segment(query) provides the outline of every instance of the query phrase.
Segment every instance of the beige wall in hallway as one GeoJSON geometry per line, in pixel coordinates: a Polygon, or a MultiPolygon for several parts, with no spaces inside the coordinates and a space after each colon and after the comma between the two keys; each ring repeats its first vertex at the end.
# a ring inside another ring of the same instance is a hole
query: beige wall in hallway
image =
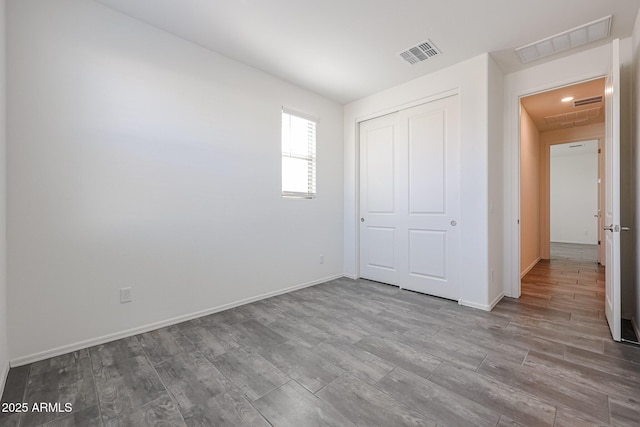
{"type": "Polygon", "coordinates": [[[521,115],[520,138],[521,142],[520,153],[520,209],[521,259],[520,267],[522,276],[528,272],[537,262],[540,258],[540,197],[539,193],[540,171],[540,158],[539,139],[540,133],[525,108],[521,106],[521,115]]]}

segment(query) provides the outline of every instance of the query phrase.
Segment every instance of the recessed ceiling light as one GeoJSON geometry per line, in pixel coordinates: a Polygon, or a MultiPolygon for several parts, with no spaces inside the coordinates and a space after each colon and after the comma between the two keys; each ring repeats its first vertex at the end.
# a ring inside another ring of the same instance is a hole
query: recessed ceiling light
{"type": "Polygon", "coordinates": [[[610,33],[611,27],[612,16],[610,15],[600,19],[546,38],[530,44],[515,49],[522,63],[526,63],[570,49],[608,37],[610,33]]]}
{"type": "Polygon", "coordinates": [[[575,98],[571,96],[570,97],[566,97],[561,99],[562,102],[569,102],[573,100],[575,98]]]}

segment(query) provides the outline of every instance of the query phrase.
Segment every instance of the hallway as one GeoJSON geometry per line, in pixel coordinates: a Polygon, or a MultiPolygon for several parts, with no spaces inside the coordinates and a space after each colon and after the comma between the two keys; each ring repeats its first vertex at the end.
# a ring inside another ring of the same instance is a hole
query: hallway
{"type": "Polygon", "coordinates": [[[603,329],[607,328],[604,309],[605,275],[604,268],[597,263],[597,246],[559,243],[551,243],[551,260],[541,260],[522,280],[522,295],[519,302],[526,306],[546,307],[552,310],[557,310],[559,316],[566,317],[573,323],[587,323],[591,325],[601,325],[603,329]]]}
{"type": "Polygon", "coordinates": [[[522,280],[522,293],[519,299],[505,298],[494,308],[493,313],[520,317],[517,321],[527,334],[542,339],[600,354],[606,354],[608,348],[623,352],[630,351],[623,346],[614,346],[605,316],[604,307],[605,279],[603,267],[596,263],[597,246],[564,244],[553,243],[551,247],[552,259],[540,261],[522,280]]]}

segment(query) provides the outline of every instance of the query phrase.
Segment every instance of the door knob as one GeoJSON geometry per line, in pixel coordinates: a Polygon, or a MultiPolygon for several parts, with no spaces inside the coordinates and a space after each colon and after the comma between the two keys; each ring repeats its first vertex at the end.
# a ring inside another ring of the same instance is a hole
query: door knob
{"type": "Polygon", "coordinates": [[[613,226],[613,224],[608,226],[602,226],[603,230],[608,231],[612,231],[612,232],[614,231],[613,226]]]}
{"type": "Polygon", "coordinates": [[[457,224],[458,223],[454,220],[452,220],[450,224],[452,225],[450,226],[456,226],[457,224]]]}
{"type": "Polygon", "coordinates": [[[365,222],[364,218],[360,218],[360,220],[361,222],[365,222]]]}

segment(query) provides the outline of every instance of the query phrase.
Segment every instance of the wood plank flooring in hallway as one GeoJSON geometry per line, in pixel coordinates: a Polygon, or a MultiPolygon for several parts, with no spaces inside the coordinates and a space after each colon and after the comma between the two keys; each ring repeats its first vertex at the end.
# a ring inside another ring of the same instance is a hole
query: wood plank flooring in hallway
{"type": "Polygon", "coordinates": [[[584,245],[551,243],[551,260],[542,260],[522,279],[521,296],[517,303],[525,310],[532,306],[560,311],[558,315],[567,317],[575,322],[584,322],[601,324],[606,327],[606,321],[604,315],[604,301],[605,285],[604,268],[597,263],[597,245],[584,245]]]}
{"type": "Polygon", "coordinates": [[[464,307],[454,302],[402,290],[395,287],[362,280],[340,279],[169,327],[24,366],[11,369],[3,402],[72,402],[73,413],[0,413],[0,426],[113,426],[117,425],[222,426],[347,426],[354,425],[377,426],[638,426],[640,418],[640,348],[612,342],[603,315],[603,271],[591,260],[558,255],[552,261],[539,263],[523,280],[523,295],[519,300],[504,298],[491,313],[464,307]]]}

